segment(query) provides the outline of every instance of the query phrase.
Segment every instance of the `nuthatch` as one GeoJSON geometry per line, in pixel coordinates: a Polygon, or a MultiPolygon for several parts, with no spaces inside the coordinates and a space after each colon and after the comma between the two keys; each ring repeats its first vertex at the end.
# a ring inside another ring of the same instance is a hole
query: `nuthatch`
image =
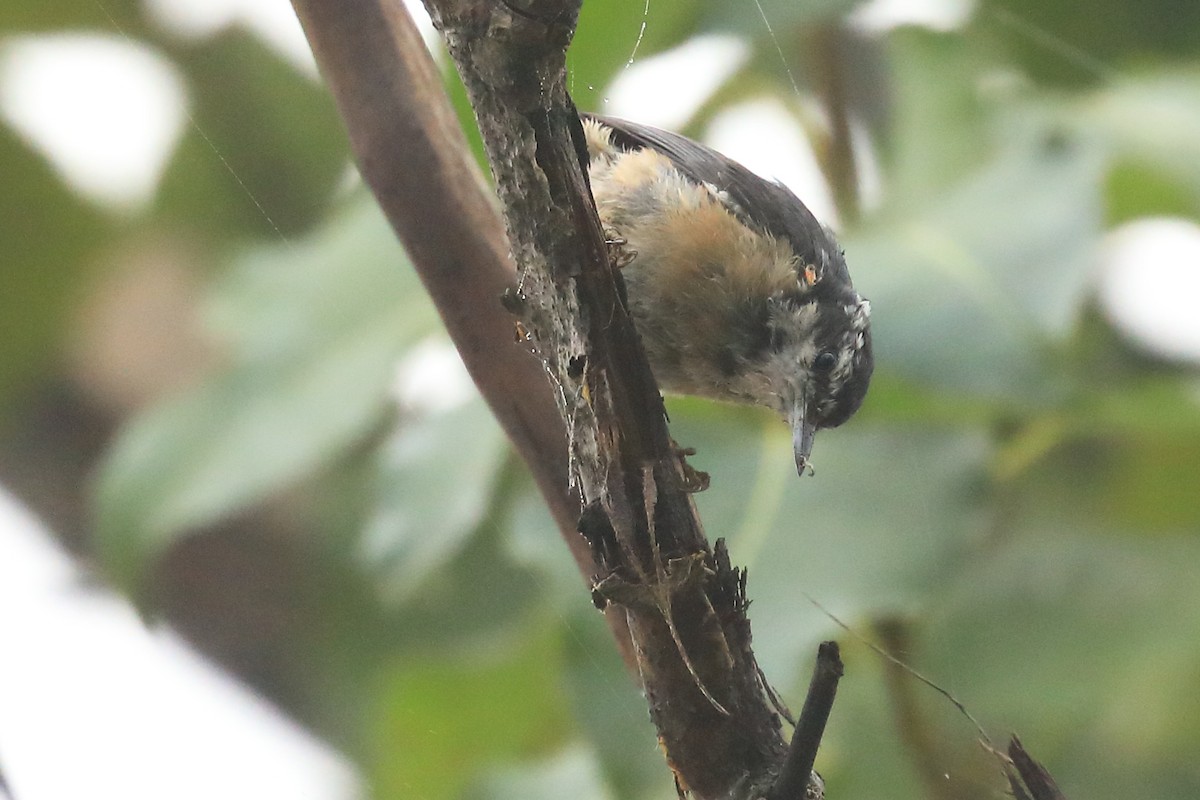
{"type": "Polygon", "coordinates": [[[796,467],[801,476],[808,467],[816,430],[843,424],[862,404],[873,368],[868,302],[854,291],[843,254],[833,236],[789,189],[764,179],[717,152],[680,135],[618,119],[583,114],[583,124],[590,160],[590,184],[602,224],[623,241],[631,260],[622,270],[630,311],[655,376],[664,391],[766,406],[782,414],[792,428],[796,467]]]}

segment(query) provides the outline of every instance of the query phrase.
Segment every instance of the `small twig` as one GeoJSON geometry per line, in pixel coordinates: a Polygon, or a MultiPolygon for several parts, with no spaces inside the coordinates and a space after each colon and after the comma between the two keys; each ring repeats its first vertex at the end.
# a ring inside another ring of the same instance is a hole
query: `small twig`
{"type": "Polygon", "coordinates": [[[827,641],[820,645],[813,675],[799,720],[796,726],[782,770],[768,796],[770,800],[800,800],[806,796],[818,750],[835,697],[838,683],[844,672],[837,642],[827,641]]]}
{"type": "Polygon", "coordinates": [[[794,728],[796,725],[796,719],[790,710],[770,683],[762,669],[756,663],[755,666],[758,676],[761,685],[776,712],[790,725],[794,728]]]}

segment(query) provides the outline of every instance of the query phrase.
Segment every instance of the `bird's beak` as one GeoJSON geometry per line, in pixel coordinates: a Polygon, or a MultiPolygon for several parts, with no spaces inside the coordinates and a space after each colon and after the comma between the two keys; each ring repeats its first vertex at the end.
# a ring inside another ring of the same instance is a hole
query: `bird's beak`
{"type": "Polygon", "coordinates": [[[798,474],[803,477],[807,469],[812,474],[812,468],[809,460],[816,432],[816,425],[811,421],[805,420],[805,404],[803,396],[799,395],[793,403],[789,419],[793,434],[793,447],[798,474]]]}

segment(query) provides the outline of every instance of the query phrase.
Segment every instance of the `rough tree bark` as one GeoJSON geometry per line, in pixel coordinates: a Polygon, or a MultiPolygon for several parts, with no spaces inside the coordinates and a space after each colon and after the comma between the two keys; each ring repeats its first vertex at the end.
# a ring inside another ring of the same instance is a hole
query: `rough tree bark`
{"type": "MultiPolygon", "coordinates": [[[[471,97],[507,221],[508,245],[473,173],[433,64],[400,3],[381,0],[293,0],[344,119],[360,169],[411,254],[480,390],[533,472],[602,608],[606,608],[621,641],[623,621],[659,738],[679,787],[699,798],[798,798],[817,790],[795,765],[810,765],[827,707],[799,754],[787,755],[777,704],[751,652],[744,572],[732,567],[722,543],[710,548],[690,497],[695,481],[668,435],[661,398],[625,308],[623,290],[588,190],[581,125],[565,86],[565,55],[579,10],[579,1],[426,0],[471,97]],[[502,292],[524,341],[513,344],[514,320],[500,309],[502,292]],[[505,247],[515,255],[519,278],[505,265],[505,247]]],[[[830,648],[819,674],[837,682],[836,648],[830,648]]]]}

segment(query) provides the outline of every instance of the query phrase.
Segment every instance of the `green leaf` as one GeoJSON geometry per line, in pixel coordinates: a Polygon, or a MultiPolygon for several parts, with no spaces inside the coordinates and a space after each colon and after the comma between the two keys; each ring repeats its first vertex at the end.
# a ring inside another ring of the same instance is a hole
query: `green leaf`
{"type": "Polygon", "coordinates": [[[1200,40],[1193,33],[1200,28],[1200,6],[1188,0],[1148,0],[1132,4],[1124,0],[1059,0],[1050,4],[1039,0],[984,0],[974,16],[973,31],[978,39],[983,33],[1004,47],[1015,67],[1040,82],[1067,86],[1092,85],[1102,81],[1111,82],[1127,69],[1152,59],[1195,58],[1200,54],[1200,40]]]}
{"type": "Polygon", "coordinates": [[[962,180],[964,173],[979,167],[995,145],[988,125],[992,111],[980,95],[980,74],[984,69],[977,44],[960,35],[942,34],[916,28],[902,28],[891,33],[886,39],[887,57],[895,96],[882,141],[888,167],[886,192],[912,205],[962,180]]]}
{"type": "Polygon", "coordinates": [[[388,406],[387,391],[400,350],[428,333],[435,314],[375,206],[364,203],[310,242],[252,253],[236,265],[214,302],[213,325],[226,336],[230,349],[228,363],[199,386],[142,413],[124,429],[101,468],[97,499],[99,552],[111,576],[127,588],[138,586],[147,566],[170,542],[194,528],[255,500],[318,468],[379,423],[388,406]]]}
{"type": "Polygon", "coordinates": [[[575,800],[611,800],[611,796],[603,787],[603,780],[594,757],[584,749],[576,747],[564,751],[545,761],[492,771],[482,783],[464,795],[467,800],[511,800],[516,797],[525,800],[561,800],[566,797],[575,800]]]}
{"type": "Polygon", "coordinates": [[[400,602],[420,588],[423,579],[458,553],[470,535],[483,521],[492,501],[498,469],[507,453],[506,440],[486,405],[477,399],[458,409],[404,422],[383,449],[377,481],[379,500],[365,531],[363,547],[375,569],[380,572],[389,599],[400,602]]]}
{"type": "Polygon", "coordinates": [[[1074,796],[1115,799],[1129,796],[1123,789],[1142,787],[1134,794],[1171,800],[1195,797],[1200,781],[1186,754],[1200,731],[1200,708],[1194,701],[1200,682],[1195,666],[1200,660],[1200,539],[1193,535],[1150,539],[1060,528],[1027,529],[1023,534],[984,554],[958,576],[923,638],[921,671],[944,683],[951,682],[957,696],[984,718],[997,719],[1028,741],[1038,741],[1039,754],[1053,764],[1055,779],[1074,796]]]}
{"type": "Polygon", "coordinates": [[[157,199],[158,211],[176,224],[222,238],[252,235],[279,238],[307,229],[327,209],[334,189],[347,170],[348,158],[344,131],[327,91],[301,74],[252,34],[233,29],[173,53],[193,95],[192,122],[163,176],[157,199]]]}
{"type": "Polygon", "coordinates": [[[862,408],[855,417],[855,421],[931,425],[942,425],[954,428],[993,425],[999,415],[1015,413],[1018,409],[975,397],[938,391],[925,385],[903,380],[890,373],[876,373],[872,378],[867,398],[862,408]]]}
{"type": "Polygon", "coordinates": [[[601,93],[631,58],[645,57],[683,43],[695,27],[700,8],[696,3],[685,0],[651,0],[648,7],[645,0],[608,0],[583,4],[576,33],[568,53],[569,88],[580,108],[603,109],[601,93]]]}
{"type": "Polygon", "coordinates": [[[505,543],[509,556],[515,561],[537,572],[544,602],[564,614],[577,607],[582,597],[590,608],[590,598],[586,597],[586,584],[580,574],[580,570],[553,519],[539,490],[527,472],[522,468],[515,490],[505,543]]]}
{"type": "Polygon", "coordinates": [[[468,146],[481,173],[489,183],[493,180],[484,145],[475,118],[468,94],[460,76],[447,55],[440,53],[447,65],[443,70],[443,84],[460,125],[466,138],[468,146]]]}
{"type": "Polygon", "coordinates": [[[144,29],[143,5],[135,0],[104,0],[98,3],[87,0],[76,0],[65,2],[46,3],[39,0],[6,0],[0,7],[0,32],[36,33],[86,29],[115,34],[135,35],[144,29]]]}
{"type": "MultiPolygon", "coordinates": [[[[532,611],[545,607],[546,586],[537,573],[516,562],[505,552],[497,520],[504,515],[498,513],[475,532],[453,560],[421,577],[420,585],[398,589],[386,574],[374,582],[376,595],[391,605],[393,617],[386,635],[399,651],[410,657],[425,656],[441,658],[476,650],[488,651],[511,644],[514,638],[523,636],[528,632],[532,611]]],[[[577,602],[586,603],[588,599],[581,589],[577,602]]]]}
{"type": "Polygon", "coordinates": [[[8,129],[0,126],[0,160],[5,188],[0,194],[0,238],[4,243],[3,263],[0,267],[0,390],[0,410],[54,367],[66,316],[79,297],[87,260],[106,237],[103,218],[64,186],[41,159],[16,139],[8,129]]]}
{"type": "Polygon", "coordinates": [[[1102,158],[1092,150],[1036,125],[1013,131],[1011,145],[995,159],[924,209],[882,223],[844,242],[858,289],[871,299],[877,363],[881,371],[895,371],[902,379],[934,388],[1027,404],[1044,397],[1058,385],[1047,358],[1050,345],[1062,340],[1079,318],[1092,266],[1091,249],[1101,227],[1102,158]]]}
{"type": "Polygon", "coordinates": [[[644,697],[637,691],[636,676],[627,668],[614,645],[611,631],[601,615],[586,600],[585,590],[581,585],[577,594],[582,601],[563,613],[565,656],[565,687],[580,728],[595,750],[607,783],[619,798],[639,798],[661,796],[670,785],[670,777],[664,756],[658,745],[654,726],[648,716],[644,697]]]}
{"type": "Polygon", "coordinates": [[[475,652],[473,658],[415,659],[399,663],[382,678],[375,708],[375,719],[370,729],[374,747],[369,769],[375,796],[382,800],[418,798],[437,800],[453,798],[485,768],[506,759],[543,752],[559,743],[568,726],[561,694],[555,690],[560,658],[554,638],[543,635],[508,647],[475,652]]]}
{"type": "Polygon", "coordinates": [[[1075,407],[1070,421],[1074,430],[1081,435],[1107,435],[1119,440],[1178,439],[1200,438],[1200,401],[1194,375],[1184,375],[1175,378],[1159,377],[1143,378],[1118,387],[1094,387],[1075,407]]]}
{"type": "MultiPolygon", "coordinates": [[[[1006,488],[1020,494],[1020,518],[1050,519],[1062,524],[1081,524],[1085,519],[1097,525],[1119,525],[1148,534],[1200,529],[1200,504],[1196,504],[1196,488],[1200,483],[1200,407],[1184,385],[1172,387],[1160,384],[1121,392],[1097,393],[1045,423],[1048,433],[1044,447],[1034,448],[1025,470],[1003,470],[1009,476],[1020,473],[1006,488]]],[[[1036,429],[1022,431],[1002,452],[1002,460],[1040,434],[1036,429]]]]}
{"type": "Polygon", "coordinates": [[[851,422],[846,428],[820,432],[813,452],[817,475],[800,479],[795,472],[790,436],[783,423],[767,415],[760,416],[759,431],[713,412],[701,418],[672,404],[673,434],[677,441],[700,451],[689,462],[711,473],[713,487],[696,498],[710,537],[728,537],[733,561],[749,568],[749,594],[754,603],[755,651],[768,674],[777,681],[806,670],[812,646],[831,631],[832,622],[808,600],[809,596],[850,619],[882,609],[905,610],[922,604],[933,581],[951,571],[974,530],[973,518],[991,447],[982,433],[913,426],[897,430],[851,422]]]}
{"type": "Polygon", "coordinates": [[[1191,215],[1200,203],[1200,71],[1195,68],[1188,70],[1162,71],[1106,85],[1067,109],[1063,122],[1106,146],[1122,164],[1134,164],[1145,170],[1152,170],[1160,183],[1169,180],[1174,188],[1162,198],[1147,197],[1147,213],[1161,212],[1179,204],[1179,200],[1171,197],[1185,194],[1191,215]]]}
{"type": "Polygon", "coordinates": [[[1200,218],[1200,185],[1167,172],[1165,165],[1151,164],[1135,159],[1116,162],[1108,173],[1106,191],[1109,223],[1114,226],[1143,217],[1156,216],[1200,218]]]}

